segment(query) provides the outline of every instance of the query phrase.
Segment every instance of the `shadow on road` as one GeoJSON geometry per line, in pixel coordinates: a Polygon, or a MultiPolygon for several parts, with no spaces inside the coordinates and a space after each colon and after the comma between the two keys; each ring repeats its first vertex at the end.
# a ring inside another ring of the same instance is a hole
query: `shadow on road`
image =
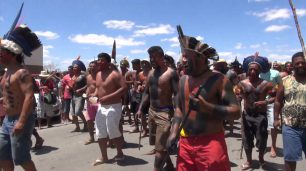
{"type": "MultiPolygon", "coordinates": [[[[135,143],[127,142],[126,143],[124,147],[125,149],[130,148],[139,148],[139,144],[135,143]]],[[[143,147],[141,144],[140,147],[143,147]]]]}
{"type": "Polygon", "coordinates": [[[34,148],[32,149],[34,154],[37,155],[41,155],[49,153],[52,151],[58,150],[58,148],[50,146],[42,146],[41,148],[37,149],[34,148]]]}
{"type": "Polygon", "coordinates": [[[128,156],[126,155],[124,160],[122,161],[117,161],[117,165],[122,166],[138,165],[144,165],[148,163],[148,162],[142,159],[133,157],[134,156],[128,156]]]}

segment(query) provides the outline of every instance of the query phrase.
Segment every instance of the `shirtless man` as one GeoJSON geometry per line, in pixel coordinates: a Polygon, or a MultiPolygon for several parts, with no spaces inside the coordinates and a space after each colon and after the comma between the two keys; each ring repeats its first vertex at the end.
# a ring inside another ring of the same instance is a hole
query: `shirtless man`
{"type": "Polygon", "coordinates": [[[90,97],[91,98],[86,98],[87,110],[87,118],[86,116],[88,130],[90,137],[90,139],[84,143],[87,145],[94,142],[94,124],[96,113],[98,108],[98,104],[94,97],[91,96],[95,93],[96,87],[96,77],[98,70],[97,64],[96,61],[92,61],[89,65],[88,72],[89,74],[86,76],[87,82],[86,97],[90,97]]]}
{"type": "Polygon", "coordinates": [[[96,91],[94,95],[98,97],[99,105],[98,111],[96,115],[96,134],[101,152],[102,156],[97,159],[92,165],[96,165],[104,163],[108,161],[107,150],[107,143],[108,137],[113,143],[117,149],[117,155],[113,158],[117,161],[124,160],[124,155],[122,151],[123,141],[119,128],[120,118],[121,120],[122,107],[121,96],[125,93],[126,89],[126,85],[124,79],[121,74],[117,71],[110,68],[111,62],[111,57],[106,53],[100,53],[98,56],[98,65],[100,65],[100,70],[97,74],[96,79],[96,91]]]}
{"type": "Polygon", "coordinates": [[[283,78],[287,76],[292,74],[293,68],[293,67],[291,62],[286,62],[284,66],[285,67],[283,72],[280,72],[281,79],[282,78],[283,78]]]}
{"type": "Polygon", "coordinates": [[[73,122],[76,126],[76,127],[72,132],[81,132],[78,120],[78,117],[80,117],[84,124],[83,130],[81,131],[86,132],[87,130],[87,123],[83,114],[84,104],[85,104],[85,100],[82,95],[85,93],[87,87],[87,83],[86,77],[85,75],[81,73],[81,71],[85,71],[86,69],[83,63],[83,62],[78,59],[72,62],[73,69],[74,76],[71,78],[72,92],[73,90],[71,103],[72,109],[71,113],[72,111],[73,122]]]}
{"type": "Polygon", "coordinates": [[[149,122],[156,126],[155,156],[154,167],[153,171],[158,171],[162,170],[164,164],[163,161],[168,160],[167,167],[173,169],[173,165],[168,154],[166,150],[166,137],[168,137],[170,133],[170,121],[173,116],[174,112],[173,102],[172,98],[176,95],[177,91],[177,85],[179,78],[177,72],[171,68],[167,66],[164,61],[164,53],[161,47],[157,46],[151,46],[148,50],[150,57],[150,61],[153,68],[148,75],[146,84],[141,103],[138,110],[137,114],[137,118],[141,118],[144,114],[145,107],[146,107],[150,101],[149,116],[149,122]]]}
{"type": "Polygon", "coordinates": [[[126,82],[129,86],[130,96],[130,110],[132,114],[133,112],[134,118],[134,129],[130,130],[130,134],[131,133],[139,132],[138,124],[138,120],[135,117],[139,107],[141,100],[142,96],[142,92],[139,92],[138,88],[141,83],[139,79],[139,74],[142,70],[141,69],[141,62],[139,59],[135,59],[131,61],[132,65],[133,71],[127,72],[126,77],[126,82]]]}
{"type": "MultiPolygon", "coordinates": [[[[141,66],[142,70],[139,74],[139,80],[141,84],[138,87],[138,91],[142,93],[145,89],[146,84],[148,76],[149,73],[152,68],[150,62],[146,60],[142,60],[141,62],[141,66]]],[[[148,132],[146,116],[144,116],[148,114],[149,107],[148,105],[145,109],[143,117],[141,118],[141,122],[143,129],[142,128],[143,132],[142,137],[143,137],[147,136],[148,132]]]]}
{"type": "Polygon", "coordinates": [[[212,57],[217,55],[215,50],[209,52],[205,51],[204,44],[192,37],[187,37],[185,41],[188,43],[182,47],[183,60],[186,60],[186,75],[181,77],[178,88],[177,103],[174,117],[172,121],[171,133],[167,141],[167,149],[174,145],[179,133],[180,134],[178,158],[177,159],[177,170],[180,171],[218,171],[230,171],[230,164],[228,156],[224,133],[223,122],[225,120],[231,120],[238,119],[240,115],[240,110],[233,91],[233,87],[229,80],[221,73],[213,72],[209,69],[208,62],[208,58],[212,57]],[[183,116],[185,116],[190,109],[190,112],[181,132],[178,133],[180,124],[182,123],[183,116]],[[194,97],[196,93],[200,93],[198,97],[194,97]]]}
{"type": "Polygon", "coordinates": [[[35,122],[34,114],[34,100],[33,79],[28,71],[23,66],[23,54],[30,56],[32,51],[41,46],[41,44],[36,35],[25,25],[21,25],[16,28],[3,40],[0,39],[0,63],[7,68],[7,70],[3,77],[0,84],[3,94],[3,107],[6,114],[0,133],[0,167],[4,170],[14,170],[14,165],[21,165],[25,171],[36,171],[35,165],[31,158],[30,152],[31,146],[31,137],[35,122]],[[21,38],[23,41],[17,40],[21,38]],[[11,37],[12,34],[16,37],[11,37]]]}
{"type": "Polygon", "coordinates": [[[242,166],[242,170],[249,170],[252,166],[252,149],[254,146],[253,139],[256,138],[256,145],[259,150],[259,161],[261,166],[265,164],[264,157],[265,150],[266,150],[268,134],[267,129],[268,124],[267,117],[267,106],[270,102],[266,98],[269,92],[273,87],[272,83],[259,78],[259,75],[261,71],[261,66],[260,62],[255,61],[261,57],[258,57],[248,64],[247,79],[241,81],[238,85],[241,91],[240,92],[244,101],[244,110],[242,116],[243,131],[242,132],[242,139],[247,159],[247,160],[242,166]]]}

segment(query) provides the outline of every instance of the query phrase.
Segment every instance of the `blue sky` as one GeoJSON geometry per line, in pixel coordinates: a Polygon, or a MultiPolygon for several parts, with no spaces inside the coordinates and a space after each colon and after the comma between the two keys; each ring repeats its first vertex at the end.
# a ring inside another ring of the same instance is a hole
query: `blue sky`
{"type": "MultiPolygon", "coordinates": [[[[147,49],[154,45],[160,45],[166,53],[179,60],[180,51],[177,38],[176,25],[181,24],[184,34],[196,37],[214,47],[223,59],[232,60],[237,56],[240,61],[245,57],[259,51],[260,55],[268,57],[272,61],[287,61],[296,52],[301,50],[294,21],[288,0],[160,0],[44,0],[24,0],[25,3],[21,18],[30,28],[38,34],[44,46],[44,65],[51,63],[63,71],[79,55],[86,64],[101,52],[111,53],[113,39],[117,41],[117,61],[126,56],[130,60],[135,58],[148,59],[147,49]]],[[[0,0],[0,35],[4,35],[11,25],[23,0],[0,0]]],[[[297,10],[302,34],[306,35],[306,0],[293,0],[297,10]]]]}

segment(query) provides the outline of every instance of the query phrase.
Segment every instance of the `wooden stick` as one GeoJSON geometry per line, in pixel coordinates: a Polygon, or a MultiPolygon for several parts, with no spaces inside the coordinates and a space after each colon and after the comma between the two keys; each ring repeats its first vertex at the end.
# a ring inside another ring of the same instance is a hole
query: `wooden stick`
{"type": "Polygon", "coordinates": [[[304,58],[306,58],[306,52],[304,43],[300,28],[297,17],[296,13],[296,9],[292,1],[293,0],[289,0],[289,3],[291,7],[293,14],[295,22],[295,24],[297,29],[298,35],[302,48],[302,50],[304,54],[304,58]]]}

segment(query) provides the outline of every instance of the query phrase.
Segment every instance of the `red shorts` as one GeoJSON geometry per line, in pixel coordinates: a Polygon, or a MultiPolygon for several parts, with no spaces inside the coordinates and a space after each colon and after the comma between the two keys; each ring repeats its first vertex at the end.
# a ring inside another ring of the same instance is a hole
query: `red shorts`
{"type": "Polygon", "coordinates": [[[88,101],[87,106],[87,115],[86,119],[87,121],[89,120],[94,121],[96,116],[97,111],[99,106],[99,104],[90,104],[88,101]]]}
{"type": "Polygon", "coordinates": [[[224,135],[224,132],[216,134],[201,136],[180,137],[179,145],[179,149],[177,161],[177,171],[230,171],[230,164],[227,152],[227,148],[224,135]]]}

